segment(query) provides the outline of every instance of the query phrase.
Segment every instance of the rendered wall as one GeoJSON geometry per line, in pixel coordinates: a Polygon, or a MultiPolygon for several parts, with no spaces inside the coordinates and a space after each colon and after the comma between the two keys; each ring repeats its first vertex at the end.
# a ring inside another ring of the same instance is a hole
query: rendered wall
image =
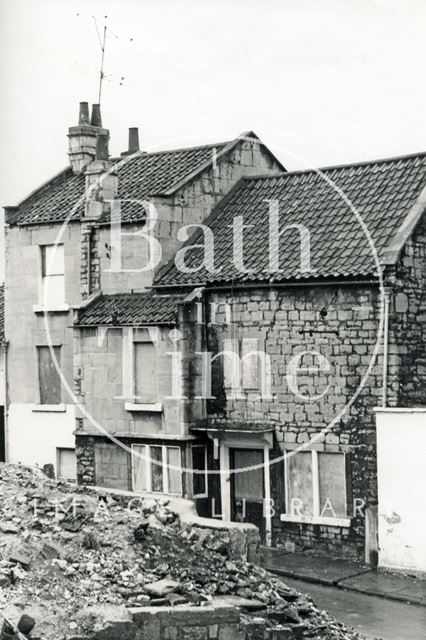
{"type": "Polygon", "coordinates": [[[426,499],[425,495],[426,477],[426,409],[378,409],[376,414],[377,428],[378,497],[379,501],[378,518],[379,552],[379,566],[400,570],[426,572],[426,545],[424,534],[426,515],[426,499]]]}
{"type": "Polygon", "coordinates": [[[21,463],[25,465],[37,465],[42,467],[46,464],[53,464],[56,473],[57,461],[57,447],[74,449],[75,439],[73,432],[75,428],[75,411],[73,405],[64,405],[64,412],[44,412],[32,411],[31,405],[14,403],[10,406],[8,417],[9,449],[9,461],[16,463],[21,463]]]}

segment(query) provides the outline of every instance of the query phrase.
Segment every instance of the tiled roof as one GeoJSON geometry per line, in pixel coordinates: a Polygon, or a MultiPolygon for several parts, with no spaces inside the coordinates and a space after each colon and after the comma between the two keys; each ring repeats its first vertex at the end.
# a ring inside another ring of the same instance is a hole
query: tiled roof
{"type": "Polygon", "coordinates": [[[4,295],[5,287],[3,283],[1,286],[0,284],[0,344],[4,343],[5,338],[4,331],[5,309],[5,304],[4,295]]]}
{"type": "MultiPolygon", "coordinates": [[[[118,163],[118,198],[145,199],[149,196],[170,194],[184,182],[214,162],[214,158],[234,146],[244,136],[257,137],[251,132],[231,141],[196,147],[147,153],[128,158],[115,159],[118,163]]],[[[13,224],[32,224],[54,222],[63,222],[84,193],[85,183],[84,175],[76,174],[68,167],[27,197],[20,205],[9,222],[13,224]]],[[[141,208],[139,204],[123,203],[121,220],[130,222],[141,218],[141,208]]],[[[82,213],[82,206],[79,211],[75,211],[70,219],[78,219],[82,213]]]]}
{"type": "Polygon", "coordinates": [[[113,325],[118,326],[137,326],[149,324],[175,324],[177,307],[181,297],[174,295],[157,295],[149,292],[147,293],[134,293],[101,295],[79,312],[75,325],[82,326],[113,325]]]}
{"type": "MultiPolygon", "coordinates": [[[[272,176],[243,178],[213,211],[205,223],[212,229],[214,238],[214,265],[220,272],[214,273],[203,268],[193,273],[182,273],[172,260],[159,271],[156,281],[158,285],[176,285],[262,281],[279,281],[301,279],[371,276],[377,272],[370,245],[359,220],[353,212],[346,199],[355,206],[370,233],[380,259],[388,244],[393,242],[401,226],[412,214],[409,209],[420,208],[415,204],[426,183],[426,153],[392,159],[323,169],[321,174],[315,171],[290,172],[272,176]],[[280,272],[269,273],[269,229],[268,200],[278,200],[280,231],[291,225],[303,225],[310,233],[310,265],[312,272],[301,272],[299,229],[289,228],[280,238],[280,272]],[[233,238],[230,226],[236,216],[242,216],[244,225],[252,225],[244,230],[244,267],[252,273],[243,273],[233,265],[233,238]]],[[[203,248],[194,248],[185,254],[185,266],[193,268],[203,264],[203,248]]],[[[204,244],[198,231],[185,245],[204,244]]]]}

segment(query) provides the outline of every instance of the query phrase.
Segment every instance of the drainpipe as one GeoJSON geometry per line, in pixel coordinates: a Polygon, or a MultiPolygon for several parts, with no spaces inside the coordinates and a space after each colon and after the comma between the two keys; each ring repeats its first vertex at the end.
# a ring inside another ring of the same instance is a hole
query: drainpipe
{"type": "Polygon", "coordinates": [[[388,364],[389,330],[389,318],[390,298],[392,289],[389,287],[384,287],[384,319],[383,342],[383,377],[382,400],[382,407],[386,409],[387,403],[387,394],[388,372],[388,364]]]}

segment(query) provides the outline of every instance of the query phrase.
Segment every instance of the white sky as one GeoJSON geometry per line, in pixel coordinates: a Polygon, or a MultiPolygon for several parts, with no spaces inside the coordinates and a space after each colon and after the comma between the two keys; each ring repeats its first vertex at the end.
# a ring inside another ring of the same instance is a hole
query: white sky
{"type": "Polygon", "coordinates": [[[111,152],[115,155],[126,148],[128,126],[139,126],[143,149],[182,146],[231,138],[244,131],[253,129],[280,157],[289,170],[308,165],[319,166],[409,153],[426,149],[426,87],[424,69],[426,54],[426,1],[420,0],[88,0],[77,2],[62,0],[0,0],[0,78],[1,82],[0,153],[0,205],[16,204],[21,198],[67,164],[67,128],[77,123],[78,101],[96,102],[100,48],[91,14],[106,22],[119,39],[109,35],[104,71],[110,75],[103,88],[103,123],[111,132],[111,152]]]}

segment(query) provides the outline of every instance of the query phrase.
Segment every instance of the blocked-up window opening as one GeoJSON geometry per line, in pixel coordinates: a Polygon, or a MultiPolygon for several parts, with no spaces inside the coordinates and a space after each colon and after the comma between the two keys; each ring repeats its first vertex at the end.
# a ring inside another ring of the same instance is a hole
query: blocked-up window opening
{"type": "Polygon", "coordinates": [[[288,486],[288,512],[292,515],[313,516],[313,492],[312,469],[312,456],[311,452],[301,452],[289,457],[287,461],[288,467],[288,474],[287,478],[288,486]]]}
{"type": "Polygon", "coordinates": [[[135,364],[135,399],[137,403],[143,403],[152,404],[157,402],[157,357],[156,346],[151,342],[134,342],[135,364]]]}
{"type": "Polygon", "coordinates": [[[75,450],[70,448],[57,448],[58,464],[58,470],[57,474],[59,479],[66,480],[76,480],[76,459],[75,450]]]}
{"type": "Polygon", "coordinates": [[[121,447],[113,444],[99,443],[95,443],[95,459],[96,483],[101,486],[126,490],[129,489],[128,467],[129,457],[127,451],[121,447]]]}
{"type": "Polygon", "coordinates": [[[207,494],[207,480],[206,476],[207,458],[207,449],[205,445],[192,445],[192,464],[194,471],[198,471],[198,473],[193,473],[193,492],[194,496],[202,496],[207,494]]]}
{"type": "MultiPolygon", "coordinates": [[[[50,348],[47,346],[37,346],[38,369],[39,391],[39,396],[40,404],[47,405],[61,404],[61,382],[59,373],[53,360],[50,348]]],[[[52,348],[58,364],[60,368],[60,347],[56,346],[52,348]]]]}
{"type": "Polygon", "coordinates": [[[345,475],[345,462],[343,453],[320,453],[318,455],[319,486],[319,504],[320,514],[326,517],[346,516],[346,498],[345,475]]]}
{"type": "Polygon", "coordinates": [[[64,245],[43,245],[41,249],[42,288],[41,293],[42,298],[40,302],[48,307],[54,307],[65,304],[65,278],[64,255],[64,245]]]}

